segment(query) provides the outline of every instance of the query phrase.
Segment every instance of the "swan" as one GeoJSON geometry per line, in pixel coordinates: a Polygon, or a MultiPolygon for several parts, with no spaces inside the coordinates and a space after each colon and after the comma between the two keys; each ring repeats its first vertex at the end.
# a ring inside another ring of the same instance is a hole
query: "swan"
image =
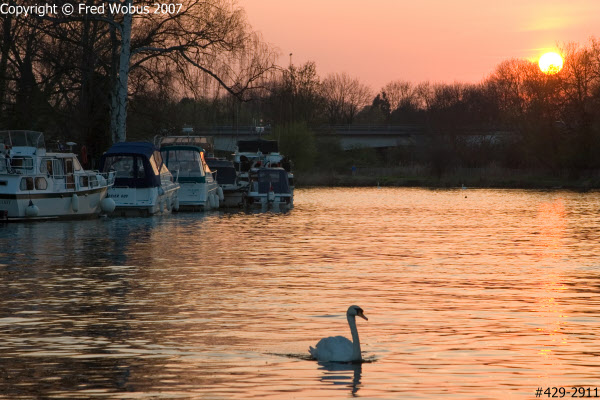
{"type": "Polygon", "coordinates": [[[309,352],[313,358],[319,361],[352,362],[362,360],[360,342],[355,317],[358,316],[366,320],[369,320],[364,314],[363,309],[355,305],[348,307],[346,314],[352,337],[352,341],[342,336],[329,337],[321,339],[317,344],[315,348],[309,345],[309,352]]]}

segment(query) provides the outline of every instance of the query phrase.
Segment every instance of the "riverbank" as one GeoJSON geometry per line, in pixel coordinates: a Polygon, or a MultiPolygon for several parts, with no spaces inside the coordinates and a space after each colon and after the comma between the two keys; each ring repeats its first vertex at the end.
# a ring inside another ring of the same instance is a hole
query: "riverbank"
{"type": "Polygon", "coordinates": [[[440,176],[433,175],[429,168],[418,166],[383,168],[357,168],[354,174],[343,174],[332,172],[307,172],[295,174],[296,183],[297,187],[364,187],[375,186],[408,187],[453,188],[459,187],[480,188],[560,189],[581,190],[586,191],[600,188],[600,171],[591,171],[574,176],[568,172],[554,173],[548,171],[518,170],[495,167],[475,168],[457,168],[440,176]]]}

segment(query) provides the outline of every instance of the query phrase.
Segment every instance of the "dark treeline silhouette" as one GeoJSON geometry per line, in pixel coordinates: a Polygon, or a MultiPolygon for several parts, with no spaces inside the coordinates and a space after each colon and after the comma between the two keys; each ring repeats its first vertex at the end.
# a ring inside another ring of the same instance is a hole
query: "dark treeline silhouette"
{"type": "Polygon", "coordinates": [[[552,75],[542,73],[535,62],[521,59],[506,60],[478,84],[392,81],[376,92],[359,80],[341,72],[320,77],[315,62],[274,68],[273,52],[247,24],[243,11],[227,0],[212,0],[205,2],[184,2],[184,11],[176,16],[136,16],[132,22],[127,94],[120,109],[119,81],[122,74],[125,22],[122,15],[106,15],[101,18],[73,17],[69,19],[0,16],[0,129],[41,129],[53,140],[71,140],[87,146],[96,157],[115,140],[120,111],[126,109],[127,140],[150,139],[156,134],[177,133],[186,125],[194,127],[268,125],[300,169],[324,168],[333,171],[348,171],[352,165],[390,167],[405,165],[425,165],[433,175],[440,176],[453,169],[495,166],[525,170],[535,169],[578,176],[600,168],[600,68],[600,40],[592,38],[585,45],[571,44],[563,45],[564,69],[552,75]],[[423,136],[412,146],[379,150],[359,149],[344,152],[335,136],[316,134],[330,127],[348,124],[389,125],[412,124],[422,126],[423,136]]]}

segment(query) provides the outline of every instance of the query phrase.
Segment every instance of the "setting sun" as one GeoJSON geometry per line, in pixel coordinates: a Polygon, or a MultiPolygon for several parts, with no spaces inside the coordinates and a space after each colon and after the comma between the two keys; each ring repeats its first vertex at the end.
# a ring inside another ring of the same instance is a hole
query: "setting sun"
{"type": "Polygon", "coordinates": [[[555,52],[549,52],[542,55],[539,60],[539,64],[540,70],[544,73],[549,74],[553,74],[557,73],[562,69],[563,65],[563,59],[561,55],[555,52]]]}

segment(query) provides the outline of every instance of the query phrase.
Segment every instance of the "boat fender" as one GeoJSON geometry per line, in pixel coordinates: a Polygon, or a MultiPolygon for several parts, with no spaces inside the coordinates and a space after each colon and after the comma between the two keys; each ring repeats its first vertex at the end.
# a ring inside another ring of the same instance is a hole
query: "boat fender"
{"type": "Polygon", "coordinates": [[[35,217],[39,215],[39,209],[36,205],[35,206],[31,200],[30,200],[29,204],[26,208],[25,211],[25,215],[28,217],[35,217]]]}
{"type": "Polygon", "coordinates": [[[172,209],[172,202],[173,202],[172,198],[167,198],[165,201],[166,209],[170,212],[172,209]]]}
{"type": "Polygon", "coordinates": [[[73,211],[76,212],[78,212],[79,208],[79,200],[78,195],[74,193],[72,196],[71,206],[73,211]]]}
{"type": "Polygon", "coordinates": [[[164,203],[163,201],[159,201],[159,208],[161,213],[164,213],[164,203]]]}
{"type": "Polygon", "coordinates": [[[106,197],[101,201],[100,206],[102,211],[107,214],[111,213],[115,210],[116,206],[116,205],[115,201],[111,198],[106,197]]]}
{"type": "Polygon", "coordinates": [[[220,208],[220,200],[218,195],[216,194],[214,194],[214,198],[215,206],[216,209],[220,208]]]}
{"type": "Polygon", "coordinates": [[[217,190],[219,200],[222,201],[224,200],[224,196],[223,189],[219,186],[217,190]]]}
{"type": "Polygon", "coordinates": [[[214,196],[211,194],[209,194],[208,197],[207,201],[209,205],[209,209],[211,209],[211,210],[215,208],[214,196]]]}
{"type": "Polygon", "coordinates": [[[178,197],[175,197],[174,199],[173,208],[176,212],[177,211],[179,210],[179,206],[180,206],[178,197]]]}

